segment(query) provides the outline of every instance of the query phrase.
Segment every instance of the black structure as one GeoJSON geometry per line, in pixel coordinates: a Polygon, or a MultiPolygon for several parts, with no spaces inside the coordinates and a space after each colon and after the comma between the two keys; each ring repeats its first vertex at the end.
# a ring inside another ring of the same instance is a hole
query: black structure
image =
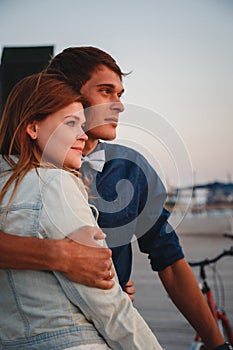
{"type": "Polygon", "coordinates": [[[0,70],[0,103],[1,115],[3,110],[7,97],[13,86],[20,80],[26,76],[42,71],[46,66],[53,55],[53,46],[40,46],[38,47],[7,47],[3,48],[0,70]]]}

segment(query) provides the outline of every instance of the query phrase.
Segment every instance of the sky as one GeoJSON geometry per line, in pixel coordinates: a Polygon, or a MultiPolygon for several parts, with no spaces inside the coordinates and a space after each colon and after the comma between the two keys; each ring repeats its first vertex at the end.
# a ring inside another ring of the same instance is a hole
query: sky
{"type": "Polygon", "coordinates": [[[54,55],[71,46],[96,46],[110,53],[125,72],[132,72],[124,78],[125,94],[123,98],[126,108],[122,116],[116,141],[136,148],[146,156],[161,176],[168,184],[180,186],[215,181],[233,181],[233,163],[232,159],[233,141],[233,0],[147,0],[139,1],[127,0],[112,1],[101,0],[97,1],[91,0],[0,0],[0,55],[4,47],[33,46],[47,46],[54,45],[54,55]]]}

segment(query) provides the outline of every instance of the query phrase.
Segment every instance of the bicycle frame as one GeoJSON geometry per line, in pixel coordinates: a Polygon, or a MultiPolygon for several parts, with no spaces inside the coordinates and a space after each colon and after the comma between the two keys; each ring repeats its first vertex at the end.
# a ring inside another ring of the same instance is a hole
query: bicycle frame
{"type": "MultiPolygon", "coordinates": [[[[210,309],[216,322],[218,322],[218,313],[215,301],[211,290],[209,286],[205,280],[204,280],[202,288],[201,288],[203,293],[206,297],[207,302],[210,309]]],[[[196,333],[194,340],[195,342],[201,341],[201,339],[198,333],[196,333]]],[[[201,268],[204,268],[202,265],[201,268]]]]}
{"type": "Polygon", "coordinates": [[[226,333],[228,337],[230,344],[233,345],[233,333],[232,331],[230,322],[226,315],[223,311],[218,311],[217,314],[218,320],[221,320],[223,325],[224,325],[224,327],[226,331],[226,333]]]}
{"type": "MultiPolygon", "coordinates": [[[[206,297],[207,302],[215,319],[216,323],[217,322],[220,329],[223,333],[223,326],[226,331],[229,340],[231,345],[233,345],[233,331],[232,333],[230,322],[223,310],[217,309],[217,308],[212,292],[209,287],[206,281],[205,280],[204,286],[202,289],[203,293],[206,297]],[[219,321],[221,321],[221,325],[219,321]]],[[[201,340],[200,336],[196,333],[194,340],[196,342],[200,342],[201,340]]]]}
{"type": "MultiPolygon", "coordinates": [[[[231,249],[225,251],[213,259],[209,260],[209,258],[199,262],[190,263],[190,266],[200,266],[200,277],[202,281],[201,289],[206,298],[206,300],[215,320],[218,325],[220,330],[224,336],[227,336],[229,342],[233,346],[233,332],[231,327],[230,322],[224,311],[218,308],[215,302],[213,294],[206,280],[205,266],[216,262],[224,256],[229,255],[233,256],[233,247],[229,248],[231,249]]],[[[190,350],[205,350],[206,348],[197,332],[189,349],[190,350]]]]}

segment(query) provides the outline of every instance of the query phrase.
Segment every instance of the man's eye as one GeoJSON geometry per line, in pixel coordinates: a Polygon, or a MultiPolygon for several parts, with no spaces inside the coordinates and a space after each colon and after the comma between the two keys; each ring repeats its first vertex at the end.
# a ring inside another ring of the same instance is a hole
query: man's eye
{"type": "Polygon", "coordinates": [[[75,121],[70,121],[66,122],[66,125],[71,126],[69,127],[74,127],[75,123],[75,121]]]}
{"type": "Polygon", "coordinates": [[[102,89],[101,92],[109,94],[110,92],[111,94],[111,90],[109,89],[102,89]]]}

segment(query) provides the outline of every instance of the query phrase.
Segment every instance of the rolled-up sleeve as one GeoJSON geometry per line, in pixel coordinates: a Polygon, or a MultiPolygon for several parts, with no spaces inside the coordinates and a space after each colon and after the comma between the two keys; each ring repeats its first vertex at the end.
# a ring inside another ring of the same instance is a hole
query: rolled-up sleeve
{"type": "Polygon", "coordinates": [[[138,243],[141,251],[148,254],[148,258],[150,259],[151,266],[154,271],[160,271],[179,260],[185,257],[177,235],[176,233],[167,221],[170,214],[166,209],[163,209],[162,213],[159,218],[150,230],[144,235],[138,239],[138,243]]]}

